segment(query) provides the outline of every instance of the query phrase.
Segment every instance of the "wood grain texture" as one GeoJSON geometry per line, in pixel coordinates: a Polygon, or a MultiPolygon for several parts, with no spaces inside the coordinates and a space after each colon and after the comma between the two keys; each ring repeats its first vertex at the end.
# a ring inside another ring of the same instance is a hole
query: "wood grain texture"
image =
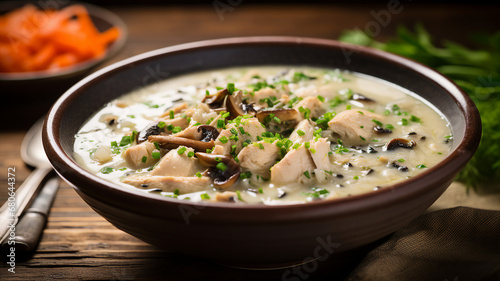
{"type": "MultiPolygon", "coordinates": [[[[4,261],[0,266],[0,280],[281,280],[288,270],[262,271],[248,271],[226,267],[206,261],[165,252],[147,244],[119,230],[95,213],[67,184],[63,184],[58,193],[42,238],[37,250],[32,258],[16,264],[16,274],[10,274],[4,261]]],[[[364,29],[368,23],[374,20],[373,14],[386,8],[386,4],[342,5],[302,5],[288,6],[266,5],[251,5],[244,2],[231,12],[224,13],[222,21],[211,4],[200,6],[110,7],[128,24],[129,38],[123,51],[107,64],[147,51],[176,44],[199,40],[238,36],[267,35],[284,35],[329,38],[337,38],[343,30],[356,27],[364,29]]],[[[401,23],[411,26],[417,21],[423,22],[430,32],[438,38],[448,38],[464,42],[468,33],[479,30],[496,30],[499,26],[497,16],[500,10],[497,6],[420,5],[404,1],[402,12],[392,16],[387,26],[380,29],[380,38],[384,39],[394,34],[396,25],[401,23]]],[[[13,118],[9,119],[10,125],[2,125],[0,133],[0,202],[7,200],[7,167],[16,167],[16,185],[20,185],[30,172],[19,156],[20,145],[28,124],[34,123],[38,117],[44,114],[52,102],[37,99],[9,108],[2,105],[0,109],[9,113],[13,118]]],[[[340,258],[334,257],[320,264],[316,271],[301,276],[298,280],[341,280],[364,254],[368,247],[340,258]]]]}

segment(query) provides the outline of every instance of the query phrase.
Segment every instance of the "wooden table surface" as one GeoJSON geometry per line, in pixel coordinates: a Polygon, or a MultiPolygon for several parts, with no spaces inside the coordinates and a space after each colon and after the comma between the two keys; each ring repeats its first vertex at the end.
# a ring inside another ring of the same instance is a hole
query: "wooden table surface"
{"type": "MultiPolygon", "coordinates": [[[[231,268],[201,260],[162,251],[139,240],[119,230],[98,215],[80,199],[73,189],[63,182],[54,202],[47,225],[37,251],[31,259],[16,264],[16,274],[8,273],[5,261],[0,266],[0,280],[280,280],[284,271],[250,271],[231,268]]],[[[123,50],[107,64],[153,49],[192,41],[235,36],[272,35],[303,36],[336,39],[343,30],[357,27],[363,30],[380,15],[380,10],[387,10],[387,4],[371,5],[297,5],[293,6],[251,5],[244,2],[220,16],[211,3],[201,6],[162,6],[146,7],[136,6],[118,7],[107,7],[118,14],[128,26],[129,38],[123,50]]],[[[447,38],[463,42],[467,42],[467,34],[476,31],[495,31],[500,27],[498,16],[500,10],[498,6],[419,5],[409,1],[401,1],[401,11],[386,18],[387,24],[380,25],[380,40],[394,34],[397,25],[402,23],[411,26],[418,21],[422,22],[436,38],[447,38]]],[[[20,145],[27,128],[23,123],[30,124],[36,122],[36,117],[44,114],[49,107],[37,106],[39,111],[23,112],[26,105],[24,102],[14,109],[18,113],[5,121],[11,125],[0,125],[0,194],[1,203],[7,199],[7,167],[16,167],[17,187],[29,175],[30,169],[25,166],[19,154],[20,145]]],[[[341,280],[364,254],[362,250],[350,255],[350,263],[334,258],[325,263],[315,272],[302,278],[312,280],[341,280]]],[[[41,103],[43,99],[35,99],[32,103],[41,103]]],[[[2,91],[0,84],[0,96],[6,95],[2,91]]],[[[2,106],[1,111],[8,109],[2,106]]]]}

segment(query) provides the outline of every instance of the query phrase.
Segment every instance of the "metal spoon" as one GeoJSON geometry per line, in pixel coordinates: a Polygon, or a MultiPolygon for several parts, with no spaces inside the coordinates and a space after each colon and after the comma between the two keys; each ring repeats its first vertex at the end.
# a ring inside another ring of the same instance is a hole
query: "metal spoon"
{"type": "Polygon", "coordinates": [[[53,176],[53,171],[43,149],[41,133],[43,122],[43,118],[32,126],[24,138],[21,147],[21,156],[24,162],[35,169],[23,183],[20,187],[16,187],[14,193],[9,193],[9,199],[0,209],[0,241],[2,246],[2,250],[10,251],[10,248],[15,246],[15,251],[19,254],[25,254],[32,251],[36,246],[47,220],[47,216],[58,188],[59,182],[58,178],[47,179],[53,176]],[[31,206],[26,210],[27,206],[31,206]]]}

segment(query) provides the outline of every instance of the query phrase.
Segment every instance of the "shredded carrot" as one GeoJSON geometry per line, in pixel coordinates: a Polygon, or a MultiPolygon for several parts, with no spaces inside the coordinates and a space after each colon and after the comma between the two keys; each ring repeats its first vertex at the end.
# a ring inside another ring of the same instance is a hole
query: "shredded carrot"
{"type": "Polygon", "coordinates": [[[94,25],[85,7],[81,5],[73,5],[58,11],[54,10],[41,10],[29,4],[23,7],[0,16],[0,72],[27,72],[48,70],[55,71],[62,68],[71,66],[87,60],[96,59],[104,56],[109,45],[119,38],[121,32],[117,27],[113,27],[101,33],[94,25]]]}

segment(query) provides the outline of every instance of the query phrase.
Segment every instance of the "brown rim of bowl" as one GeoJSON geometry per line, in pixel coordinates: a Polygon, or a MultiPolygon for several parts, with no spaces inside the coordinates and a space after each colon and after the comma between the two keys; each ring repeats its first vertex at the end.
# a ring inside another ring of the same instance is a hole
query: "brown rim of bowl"
{"type": "MultiPolygon", "coordinates": [[[[446,183],[449,176],[454,176],[467,162],[476,150],[480,140],[481,128],[479,113],[473,102],[466,93],[453,82],[436,71],[415,61],[396,55],[366,47],[354,45],[326,39],[271,36],[261,36],[257,37],[244,37],[208,40],[178,45],[155,50],[126,59],[104,68],[88,76],[68,90],[53,106],[48,115],[44,124],[44,143],[51,143],[44,148],[52,162],[61,162],[70,169],[71,173],[65,175],[71,183],[75,181],[82,183],[91,179],[101,190],[125,197],[138,197],[151,203],[179,205],[180,204],[207,209],[229,209],[238,212],[267,212],[271,210],[284,210],[288,212],[299,212],[305,209],[316,211],[328,206],[335,206],[336,214],[340,215],[346,212],[360,212],[378,206],[396,202],[426,193],[437,185],[446,183]],[[437,84],[451,94],[453,98],[460,108],[465,120],[465,132],[464,137],[454,150],[443,160],[433,167],[410,179],[378,190],[354,196],[330,200],[315,201],[304,204],[280,205],[263,205],[251,204],[247,205],[217,202],[197,202],[185,201],[146,193],[139,190],[129,189],[101,178],[87,171],[81,167],[68,155],[64,151],[59,140],[59,126],[57,121],[78,92],[89,84],[106,78],[107,74],[115,72],[135,62],[151,60],[166,54],[174,55],[192,50],[234,46],[249,46],[262,44],[271,45],[280,45],[299,44],[348,50],[375,57],[388,63],[397,64],[410,68],[437,84]],[[365,202],[361,204],[351,204],[357,202],[365,202]],[[391,197],[391,193],[398,194],[391,197]]],[[[85,188],[77,188],[86,194],[85,188]]]]}
{"type": "MultiPolygon", "coordinates": [[[[87,10],[90,16],[93,17],[99,18],[120,29],[120,37],[115,41],[109,45],[104,56],[84,61],[71,66],[65,67],[55,71],[50,71],[46,70],[30,72],[0,73],[0,81],[26,81],[44,79],[58,77],[71,76],[80,72],[83,72],[94,67],[116,55],[122,48],[125,44],[128,34],[126,25],[117,15],[110,11],[101,7],[82,2],[75,1],[71,1],[64,4],[61,8],[64,8],[71,5],[83,5],[87,10]]],[[[0,4],[0,12],[3,6],[4,7],[11,5],[19,5],[19,8],[34,1],[19,2],[17,1],[9,1],[0,4]]]]}

